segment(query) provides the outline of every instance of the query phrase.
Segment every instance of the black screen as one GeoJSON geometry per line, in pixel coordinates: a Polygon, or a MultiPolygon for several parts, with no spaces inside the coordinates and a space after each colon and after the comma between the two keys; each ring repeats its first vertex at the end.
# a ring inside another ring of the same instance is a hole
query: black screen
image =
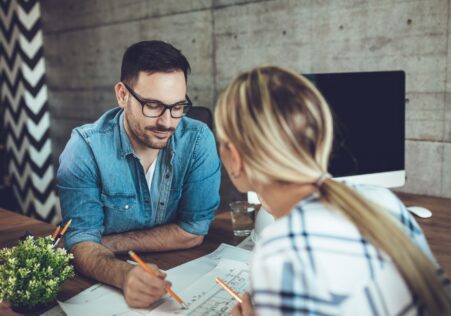
{"type": "Polygon", "coordinates": [[[389,71],[385,72],[333,73],[329,74],[305,74],[307,78],[313,82],[326,99],[332,111],[334,118],[334,141],[329,170],[334,177],[357,175],[391,171],[404,170],[405,108],[405,73],[401,71],[389,71]]]}

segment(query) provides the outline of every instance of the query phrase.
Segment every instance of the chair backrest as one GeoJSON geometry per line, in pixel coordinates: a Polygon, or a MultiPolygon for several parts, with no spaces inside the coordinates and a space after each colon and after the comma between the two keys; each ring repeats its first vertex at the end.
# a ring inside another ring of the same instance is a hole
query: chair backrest
{"type": "Polygon", "coordinates": [[[209,108],[201,106],[193,106],[189,111],[187,114],[188,117],[198,120],[208,125],[211,130],[213,126],[213,116],[211,111],[209,108]]]}

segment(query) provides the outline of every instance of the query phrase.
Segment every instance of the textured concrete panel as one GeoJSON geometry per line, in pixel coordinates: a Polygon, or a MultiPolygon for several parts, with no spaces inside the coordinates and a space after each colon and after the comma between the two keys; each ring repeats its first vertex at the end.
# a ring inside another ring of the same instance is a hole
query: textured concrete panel
{"type": "Polygon", "coordinates": [[[442,185],[442,189],[441,196],[451,198],[451,143],[446,143],[448,144],[444,144],[444,160],[442,176],[443,178],[442,185]]]}
{"type": "Polygon", "coordinates": [[[231,79],[241,72],[261,64],[276,64],[294,69],[300,72],[309,72],[311,68],[312,52],[310,48],[312,17],[310,1],[303,1],[301,6],[297,1],[273,1],[269,2],[261,2],[244,5],[228,7],[219,10],[215,10],[214,15],[215,24],[214,29],[216,60],[216,77],[218,91],[222,90],[231,79]]]}
{"type": "Polygon", "coordinates": [[[55,34],[49,34],[44,36],[46,60],[49,86],[53,89],[91,89],[95,87],[101,87],[105,88],[113,85],[119,80],[121,59],[124,51],[129,45],[142,39],[140,35],[139,23],[128,23],[126,27],[120,25],[108,26],[71,32],[55,34]]]}
{"type": "Polygon", "coordinates": [[[446,83],[445,106],[445,121],[444,136],[443,138],[445,142],[451,143],[451,33],[450,29],[451,15],[451,4],[448,9],[448,45],[447,64],[446,83]]]}
{"type": "MultiPolygon", "coordinates": [[[[448,90],[446,94],[445,105],[445,120],[444,137],[444,141],[448,143],[451,143],[451,91],[448,90]]],[[[451,65],[451,62],[450,64],[447,65],[451,65]]],[[[450,78],[451,78],[451,77],[447,77],[450,78]]]]}
{"type": "Polygon", "coordinates": [[[275,1],[273,0],[213,0],[212,8],[220,8],[235,5],[241,5],[249,3],[258,2],[262,2],[275,1]]]}
{"type": "Polygon", "coordinates": [[[444,109],[444,102],[443,93],[417,93],[414,92],[406,94],[406,139],[415,140],[429,141],[439,140],[443,132],[445,120],[443,115],[444,109]]]}
{"type": "Polygon", "coordinates": [[[407,178],[406,185],[402,188],[397,190],[405,192],[436,196],[440,196],[442,192],[442,184],[441,184],[443,164],[443,143],[434,142],[406,141],[406,168],[407,178]]]}
{"type": "Polygon", "coordinates": [[[41,0],[42,11],[43,27],[49,33],[64,31],[82,28],[91,28],[97,26],[108,24],[115,24],[138,20],[158,18],[164,16],[201,10],[211,7],[211,0],[193,0],[189,1],[169,0],[162,1],[158,0],[80,0],[73,1],[50,0],[41,0]]]}
{"type": "Polygon", "coordinates": [[[54,119],[62,119],[60,118],[83,120],[91,121],[96,119],[107,110],[117,106],[117,103],[114,92],[113,87],[107,87],[109,88],[90,89],[70,90],[50,89],[49,94],[50,106],[51,114],[54,119]]]}

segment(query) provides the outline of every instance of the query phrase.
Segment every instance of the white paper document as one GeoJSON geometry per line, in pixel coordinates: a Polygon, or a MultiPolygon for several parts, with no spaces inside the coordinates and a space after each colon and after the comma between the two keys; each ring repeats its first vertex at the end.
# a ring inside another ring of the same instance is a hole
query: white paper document
{"type": "MultiPolygon", "coordinates": [[[[245,281],[241,282],[246,272],[242,272],[236,279],[229,279],[232,274],[239,269],[248,271],[247,265],[252,252],[226,244],[221,244],[214,252],[166,271],[168,280],[172,282],[172,290],[180,296],[190,307],[187,311],[180,310],[179,304],[171,297],[166,295],[154,306],[148,309],[131,309],[126,303],[121,291],[103,284],[96,284],[70,299],[64,302],[58,302],[60,307],[56,307],[42,315],[49,316],[61,316],[63,311],[68,316],[76,316],[81,315],[86,316],[135,315],[202,315],[197,312],[192,314],[192,309],[199,307],[204,304],[211,304],[203,299],[205,296],[194,296],[189,293],[198,293],[198,288],[206,289],[212,282],[217,290],[223,289],[215,283],[215,277],[221,277],[226,283],[235,282],[240,284],[229,283],[236,291],[242,294],[244,288],[248,286],[248,277],[246,273],[245,281]],[[224,265],[230,269],[229,274],[224,275],[224,265]],[[211,275],[211,280],[207,281],[207,275],[211,275]],[[173,306],[178,308],[172,310],[173,306]]],[[[217,298],[222,301],[227,298],[229,303],[221,305],[225,308],[233,306],[234,302],[228,293],[223,290],[218,292],[225,296],[217,298]]],[[[223,315],[223,311],[216,314],[204,314],[207,315],[223,315]]],[[[208,310],[216,310],[209,307],[208,310]]]]}
{"type": "Polygon", "coordinates": [[[179,295],[188,307],[187,309],[182,309],[178,303],[173,300],[169,300],[145,315],[185,315],[206,316],[229,315],[233,306],[237,303],[235,299],[219,285],[215,282],[215,278],[219,277],[225,281],[230,287],[240,294],[248,291],[249,283],[249,268],[247,264],[239,261],[222,259],[214,269],[205,275],[190,286],[184,289],[179,295]]]}

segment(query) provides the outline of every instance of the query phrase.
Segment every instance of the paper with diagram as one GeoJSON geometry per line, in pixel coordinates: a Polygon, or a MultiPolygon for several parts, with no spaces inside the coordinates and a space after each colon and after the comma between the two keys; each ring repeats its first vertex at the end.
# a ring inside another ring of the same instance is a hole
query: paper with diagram
{"type": "MultiPolygon", "coordinates": [[[[46,316],[60,316],[63,308],[66,315],[100,316],[105,315],[150,315],[154,309],[131,309],[125,302],[122,292],[104,284],[96,284],[70,299],[65,302],[59,302],[60,306],[52,309],[46,316]]],[[[215,251],[207,255],[176,267],[167,271],[167,277],[173,284],[172,289],[179,295],[192,285],[218,266],[218,263],[223,259],[234,260],[245,265],[250,260],[251,252],[249,251],[225,244],[221,244],[215,251]]],[[[178,305],[169,296],[165,296],[155,310],[159,309],[165,302],[173,302],[178,305]]],[[[214,281],[216,276],[222,277],[217,275],[211,279],[214,281]]],[[[225,296],[230,295],[224,291],[225,296]]],[[[241,293],[238,287],[236,290],[241,293]]]]}
{"type": "Polygon", "coordinates": [[[234,260],[222,259],[219,263],[213,270],[206,274],[192,285],[183,290],[180,295],[189,309],[183,309],[173,300],[168,300],[147,315],[198,315],[206,316],[229,315],[236,302],[234,298],[214,281],[216,277],[220,277],[231,287],[237,292],[241,294],[249,290],[249,268],[247,264],[234,260]]]}

